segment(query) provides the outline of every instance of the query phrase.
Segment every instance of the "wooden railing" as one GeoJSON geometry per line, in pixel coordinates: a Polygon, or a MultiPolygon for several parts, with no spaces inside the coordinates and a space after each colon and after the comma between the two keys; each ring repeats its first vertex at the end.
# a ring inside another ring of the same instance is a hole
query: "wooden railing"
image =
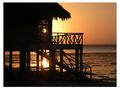
{"type": "Polygon", "coordinates": [[[74,44],[78,45],[79,44],[83,44],[83,33],[53,33],[52,36],[52,40],[53,44],[74,44]]]}
{"type": "MultiPolygon", "coordinates": [[[[75,57],[70,54],[63,52],[63,56],[64,56],[63,63],[62,65],[60,64],[60,62],[58,61],[58,59],[56,59],[57,60],[57,64],[64,67],[65,70],[67,70],[69,72],[69,71],[75,74],[75,69],[76,69],[75,62],[76,60],[75,57]]],[[[92,79],[92,67],[89,65],[85,63],[83,63],[83,75],[88,78],[87,78],[92,79]]],[[[59,52],[56,52],[56,53],[59,53],[59,52]]],[[[78,72],[80,72],[79,70],[78,72]]],[[[79,67],[79,68],[81,68],[79,67]]],[[[59,55],[59,54],[58,54],[59,55]]],[[[79,69],[80,70],[80,69],[79,69]]]]}

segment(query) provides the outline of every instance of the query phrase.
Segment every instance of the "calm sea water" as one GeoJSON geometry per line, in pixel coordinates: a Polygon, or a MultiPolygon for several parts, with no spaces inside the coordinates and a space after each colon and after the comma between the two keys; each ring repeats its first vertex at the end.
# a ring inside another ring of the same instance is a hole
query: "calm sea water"
{"type": "Polygon", "coordinates": [[[116,47],[114,46],[85,46],[84,49],[84,54],[83,59],[84,57],[84,62],[90,65],[91,67],[92,65],[92,70],[94,74],[93,73],[93,78],[100,79],[110,82],[116,82],[116,47]]]}
{"type": "MultiPolygon", "coordinates": [[[[83,57],[84,63],[86,63],[92,67],[93,77],[95,79],[99,79],[110,82],[116,82],[116,47],[114,46],[84,46],[84,50],[83,48],[84,52],[83,57]]],[[[13,55],[14,53],[13,60],[13,68],[18,68],[19,66],[19,52],[14,52],[13,55]]],[[[31,54],[31,61],[32,59],[31,66],[36,66],[36,56],[34,52],[31,52],[32,56],[31,54]]],[[[7,66],[9,65],[8,61],[9,63],[9,52],[4,53],[6,54],[5,57],[5,63],[6,61],[5,65],[7,66]]],[[[72,50],[68,50],[65,52],[74,53],[74,51],[72,50]]],[[[48,66],[47,62],[43,62],[47,65],[45,66],[48,66]]]]}

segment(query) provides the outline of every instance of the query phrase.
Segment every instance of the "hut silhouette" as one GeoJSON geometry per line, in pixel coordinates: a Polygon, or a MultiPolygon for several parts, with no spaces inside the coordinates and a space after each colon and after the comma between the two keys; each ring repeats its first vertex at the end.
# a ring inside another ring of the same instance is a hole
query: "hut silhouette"
{"type": "Polygon", "coordinates": [[[30,49],[39,49],[37,48],[42,47],[47,48],[45,47],[50,46],[52,35],[52,19],[55,18],[55,19],[59,18],[63,20],[67,19],[71,17],[69,12],[67,11],[61,6],[57,3],[5,3],[4,6],[4,46],[5,50],[12,50],[12,51],[16,50],[20,50],[21,57],[20,57],[22,61],[21,60],[20,68],[24,70],[25,70],[25,52],[30,49]],[[42,20],[47,20],[48,24],[47,26],[48,30],[48,36],[45,37],[48,37],[48,43],[50,44],[44,44],[43,46],[43,42],[40,39],[38,34],[42,33],[40,31],[39,33],[38,26],[42,20]]]}
{"type": "MultiPolygon", "coordinates": [[[[41,20],[48,20],[48,26],[49,34],[52,35],[52,19],[55,18],[55,19],[59,18],[63,20],[67,19],[71,17],[69,12],[68,12],[62,7],[57,3],[5,3],[4,6],[4,37],[5,41],[4,46],[5,44],[5,49],[20,49],[24,47],[25,48],[29,48],[31,45],[31,47],[37,43],[36,41],[38,34],[38,25],[39,25],[41,20]]],[[[40,43],[39,41],[38,43],[40,43]]]]}
{"type": "MultiPolygon", "coordinates": [[[[91,68],[88,64],[83,64],[83,33],[52,33],[52,22],[53,18],[57,20],[59,18],[63,20],[65,20],[71,18],[71,17],[70,13],[57,3],[4,3],[4,52],[8,51],[10,52],[9,67],[10,71],[12,71],[12,51],[20,51],[20,71],[21,71],[25,72],[30,70],[30,51],[33,51],[37,53],[37,71],[39,71],[39,55],[41,55],[41,62],[42,62],[43,57],[45,57],[49,59],[49,71],[52,78],[52,80],[55,76],[56,70],[56,65],[58,65],[60,69],[60,72],[63,73],[63,69],[66,69],[68,73],[69,72],[73,74],[77,80],[86,77],[87,73],[87,71],[89,71],[89,75],[91,79],[91,68]],[[75,57],[65,53],[63,49],[74,49],[75,51],[75,57]],[[60,58],[60,60],[56,59],[56,54],[58,54],[60,58]],[[46,54],[46,51],[43,51],[47,49],[49,50],[49,55],[46,54]],[[67,59],[68,61],[65,60],[67,59]]],[[[41,66],[41,73],[43,70],[42,64],[41,63],[41,66]]]]}

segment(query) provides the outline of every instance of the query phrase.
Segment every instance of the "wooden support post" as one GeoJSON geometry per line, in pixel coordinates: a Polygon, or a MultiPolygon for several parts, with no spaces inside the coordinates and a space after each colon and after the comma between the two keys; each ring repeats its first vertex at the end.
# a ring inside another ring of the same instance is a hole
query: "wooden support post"
{"type": "MultiPolygon", "coordinates": [[[[63,49],[60,49],[60,62],[61,66],[63,65],[63,49]]],[[[60,67],[60,71],[62,74],[63,71],[63,67],[61,67],[60,67]]]]}
{"type": "Polygon", "coordinates": [[[21,50],[20,53],[20,69],[21,71],[25,71],[26,69],[26,51],[25,50],[21,50]]]}
{"type": "Polygon", "coordinates": [[[30,51],[28,49],[27,54],[27,69],[30,70],[30,51]]]}
{"type": "Polygon", "coordinates": [[[48,24],[49,22],[48,27],[48,32],[49,30],[48,38],[49,38],[48,42],[48,46],[50,49],[50,56],[49,67],[51,75],[51,79],[54,79],[55,77],[55,49],[52,45],[52,17],[48,19],[48,24]]]}
{"type": "Polygon", "coordinates": [[[56,70],[55,63],[55,51],[56,50],[52,49],[50,51],[50,63],[49,64],[50,68],[49,66],[50,70],[50,79],[54,81],[56,77],[55,74],[56,70]]]}
{"type": "Polygon", "coordinates": [[[76,81],[78,78],[78,72],[79,74],[78,69],[78,65],[79,59],[78,61],[79,57],[78,58],[79,54],[79,50],[77,49],[75,49],[75,61],[76,69],[75,67],[76,75],[76,81]]]}
{"type": "Polygon", "coordinates": [[[50,70],[51,72],[55,72],[55,50],[51,49],[50,52],[50,70]]]}
{"type": "Polygon", "coordinates": [[[80,52],[80,77],[83,78],[83,45],[81,45],[80,52]]]}
{"type": "Polygon", "coordinates": [[[37,59],[36,57],[37,63],[36,61],[37,65],[37,71],[39,71],[39,51],[37,51],[37,59]]]}
{"type": "Polygon", "coordinates": [[[10,50],[10,58],[9,61],[10,59],[9,63],[9,67],[11,71],[12,69],[12,50],[10,50]]]}
{"type": "Polygon", "coordinates": [[[41,71],[43,71],[43,49],[41,49],[41,71]]]}

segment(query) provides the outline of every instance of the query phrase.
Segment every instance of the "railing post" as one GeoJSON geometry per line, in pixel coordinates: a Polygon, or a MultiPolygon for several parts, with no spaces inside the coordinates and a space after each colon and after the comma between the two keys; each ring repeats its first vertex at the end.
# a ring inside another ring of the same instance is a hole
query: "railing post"
{"type": "Polygon", "coordinates": [[[74,40],[73,44],[75,44],[75,34],[73,34],[74,40]]]}
{"type": "Polygon", "coordinates": [[[83,35],[81,35],[81,45],[83,45],[83,35]]]}
{"type": "Polygon", "coordinates": [[[57,33],[57,44],[59,44],[59,33],[57,33]]]}
{"type": "Polygon", "coordinates": [[[65,33],[65,44],[67,44],[67,33],[65,33]]]}

